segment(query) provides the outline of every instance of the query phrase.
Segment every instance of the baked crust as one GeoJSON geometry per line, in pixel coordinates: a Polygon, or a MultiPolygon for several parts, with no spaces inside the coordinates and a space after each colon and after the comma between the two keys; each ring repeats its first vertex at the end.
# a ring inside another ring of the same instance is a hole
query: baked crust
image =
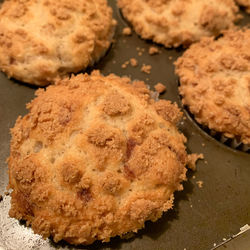
{"type": "Polygon", "coordinates": [[[233,0],[212,0],[210,1],[198,0],[118,0],[118,5],[121,9],[124,16],[131,23],[135,30],[142,38],[152,40],[157,43],[162,44],[166,47],[177,47],[181,45],[187,46],[204,36],[219,35],[222,30],[232,27],[239,16],[237,13],[238,9],[233,0]]]}
{"type": "Polygon", "coordinates": [[[245,144],[250,144],[250,53],[249,49],[250,37],[250,28],[243,30],[230,30],[224,33],[224,36],[216,40],[213,38],[204,38],[198,43],[192,45],[176,62],[176,72],[179,77],[181,85],[179,89],[182,99],[183,104],[188,106],[190,111],[194,114],[197,121],[212,130],[223,133],[226,137],[233,138],[237,138],[245,144]]]}
{"type": "Polygon", "coordinates": [[[7,0],[1,5],[0,12],[0,67],[2,71],[6,73],[8,77],[12,77],[24,82],[41,86],[47,85],[52,82],[58,77],[64,76],[72,72],[78,72],[97,61],[106,52],[110,45],[116,22],[112,17],[112,10],[107,4],[107,0],[97,0],[93,1],[79,0],[59,0],[55,1],[49,0],[7,0]]]}
{"type": "Polygon", "coordinates": [[[55,242],[63,239],[72,244],[89,244],[96,240],[109,241],[111,237],[124,234],[131,231],[135,232],[143,227],[146,220],[156,220],[173,205],[174,191],[183,189],[181,182],[186,179],[186,166],[188,159],[184,144],[186,140],[183,134],[179,133],[174,123],[182,116],[177,106],[163,100],[158,103],[150,98],[150,92],[143,82],[135,82],[133,87],[129,78],[121,78],[114,75],[102,76],[97,70],[90,75],[80,75],[59,81],[45,90],[41,89],[36,92],[37,97],[27,105],[29,113],[22,118],[18,118],[14,127],[11,131],[12,136],[10,154],[8,161],[9,169],[9,186],[13,189],[11,203],[10,216],[27,221],[32,227],[35,232],[47,237],[52,236],[55,242]]]}
{"type": "Polygon", "coordinates": [[[238,4],[243,7],[245,7],[246,12],[250,14],[250,0],[235,0],[237,4],[238,4]]]}

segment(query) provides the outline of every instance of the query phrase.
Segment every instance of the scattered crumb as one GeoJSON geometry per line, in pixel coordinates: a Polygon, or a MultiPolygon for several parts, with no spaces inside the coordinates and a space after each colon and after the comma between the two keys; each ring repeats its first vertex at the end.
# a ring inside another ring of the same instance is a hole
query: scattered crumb
{"type": "Polygon", "coordinates": [[[125,27],[124,29],[123,27],[122,34],[128,36],[132,35],[132,31],[130,27],[125,27]]]}
{"type": "Polygon", "coordinates": [[[152,66],[151,65],[147,65],[143,64],[141,68],[141,71],[147,74],[150,74],[151,72],[152,66]]]}
{"type": "Polygon", "coordinates": [[[147,78],[146,77],[146,81],[149,81],[151,79],[147,78]]]}
{"type": "Polygon", "coordinates": [[[127,68],[127,67],[129,63],[129,61],[125,61],[122,65],[121,67],[124,69],[127,68]]]}
{"type": "Polygon", "coordinates": [[[196,161],[199,159],[204,159],[204,155],[202,154],[197,154],[196,153],[188,155],[188,168],[192,169],[190,170],[195,170],[196,168],[196,161]]]}
{"type": "Polygon", "coordinates": [[[11,194],[7,191],[5,191],[4,194],[5,195],[7,196],[11,194]]]}
{"type": "Polygon", "coordinates": [[[154,46],[150,46],[149,50],[148,51],[149,54],[152,55],[159,54],[160,50],[156,47],[154,46]]]}
{"type": "Polygon", "coordinates": [[[131,58],[130,61],[130,65],[134,67],[138,66],[138,62],[135,58],[131,58]]]}
{"type": "Polygon", "coordinates": [[[195,175],[191,178],[195,179],[197,177],[195,175]]]}
{"type": "Polygon", "coordinates": [[[201,147],[205,147],[205,143],[200,144],[203,146],[201,147]]]}
{"type": "Polygon", "coordinates": [[[197,184],[199,188],[202,188],[204,183],[203,181],[196,181],[196,185],[197,184]]]}
{"type": "Polygon", "coordinates": [[[155,85],[154,86],[155,90],[160,94],[165,92],[166,90],[165,84],[164,86],[163,84],[159,82],[160,83],[158,83],[155,85]]]}
{"type": "Polygon", "coordinates": [[[191,203],[190,207],[192,208],[193,206],[191,203]]]}
{"type": "Polygon", "coordinates": [[[136,47],[137,52],[138,50],[138,55],[141,56],[142,56],[145,51],[145,48],[136,47]]]}
{"type": "Polygon", "coordinates": [[[226,238],[223,238],[223,241],[226,241],[226,238]]]}
{"type": "Polygon", "coordinates": [[[184,120],[188,119],[184,116],[183,119],[184,120]]]}
{"type": "Polygon", "coordinates": [[[213,245],[215,248],[216,244],[216,243],[214,243],[213,245]]]}
{"type": "Polygon", "coordinates": [[[0,203],[3,199],[3,196],[1,194],[0,197],[0,203]]]}
{"type": "Polygon", "coordinates": [[[195,135],[195,133],[193,132],[190,134],[195,135]]]}
{"type": "Polygon", "coordinates": [[[174,58],[171,56],[169,56],[169,60],[172,60],[174,58]]]}
{"type": "Polygon", "coordinates": [[[207,164],[209,163],[205,160],[204,163],[207,164]]]}
{"type": "Polygon", "coordinates": [[[114,63],[112,64],[116,64],[116,61],[115,60],[111,61],[114,63]]]}

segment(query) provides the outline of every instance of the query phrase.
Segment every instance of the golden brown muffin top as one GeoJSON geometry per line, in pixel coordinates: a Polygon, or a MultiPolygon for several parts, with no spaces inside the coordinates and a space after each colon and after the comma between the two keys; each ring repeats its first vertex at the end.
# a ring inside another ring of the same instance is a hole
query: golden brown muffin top
{"type": "Polygon", "coordinates": [[[195,115],[195,119],[200,123],[206,125],[210,129],[223,133],[226,137],[233,138],[238,138],[245,144],[250,144],[250,52],[249,48],[250,38],[250,29],[236,31],[232,30],[225,32],[223,37],[216,40],[213,38],[203,38],[200,42],[193,45],[176,61],[176,72],[180,78],[181,85],[179,89],[183,98],[182,100],[183,104],[188,106],[191,112],[195,115]]]}
{"type": "Polygon", "coordinates": [[[55,1],[49,0],[6,0],[0,7],[0,69],[9,76],[25,82],[41,86],[46,85],[54,81],[57,77],[66,75],[72,72],[77,72],[92,64],[100,58],[106,51],[110,45],[116,21],[112,17],[112,10],[107,4],[107,0],[59,0],[55,1]]]}
{"type": "Polygon", "coordinates": [[[118,0],[118,5],[121,9],[124,16],[130,22],[137,33],[144,39],[152,39],[154,42],[162,44],[167,47],[177,47],[181,45],[187,46],[196,41],[199,41],[201,37],[206,36],[219,35],[223,30],[234,26],[234,22],[239,18],[238,9],[233,0],[211,0],[209,1],[199,0],[123,0],[118,0]]]}
{"type": "Polygon", "coordinates": [[[51,235],[56,242],[62,239],[74,244],[89,244],[96,240],[109,241],[110,237],[137,230],[143,227],[146,220],[157,220],[163,212],[172,207],[173,197],[173,192],[182,189],[182,181],[186,179],[185,175],[188,158],[184,147],[185,137],[179,133],[175,125],[181,117],[181,113],[176,105],[164,100],[156,102],[150,98],[150,92],[143,82],[133,82],[128,78],[122,78],[112,75],[105,77],[96,71],[89,75],[83,75],[73,76],[69,79],[59,81],[45,90],[41,89],[36,92],[37,97],[27,105],[29,113],[22,118],[20,116],[11,132],[12,136],[9,164],[10,187],[13,188],[10,215],[15,218],[27,220],[35,232],[47,237],[51,235]]]}

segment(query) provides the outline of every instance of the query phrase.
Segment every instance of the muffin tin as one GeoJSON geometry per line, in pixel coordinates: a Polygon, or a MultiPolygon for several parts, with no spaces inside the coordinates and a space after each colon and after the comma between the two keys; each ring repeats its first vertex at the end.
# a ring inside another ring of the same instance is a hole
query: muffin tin
{"type": "MultiPolygon", "coordinates": [[[[62,242],[56,244],[50,240],[43,240],[39,235],[35,235],[30,228],[26,227],[24,223],[8,217],[8,212],[10,204],[10,196],[5,193],[8,180],[7,165],[5,161],[9,153],[9,130],[14,124],[17,117],[26,113],[25,104],[34,98],[36,88],[8,79],[4,74],[0,73],[0,126],[1,130],[0,137],[1,144],[0,153],[0,194],[4,197],[0,204],[0,247],[7,250],[22,249],[122,249],[172,249],[177,250],[210,249],[216,244],[238,232],[241,227],[250,222],[250,154],[235,150],[219,142],[202,129],[184,109],[184,118],[178,127],[188,139],[187,148],[189,153],[204,153],[204,160],[198,161],[197,170],[188,172],[188,181],[184,183],[184,190],[175,194],[174,208],[166,213],[155,223],[147,222],[144,229],[127,239],[114,238],[108,243],[97,242],[92,245],[75,247],[62,242]],[[197,184],[203,183],[202,188],[197,184]]],[[[160,54],[151,56],[148,52],[149,47],[153,45],[151,42],[142,40],[133,32],[132,36],[122,36],[122,29],[129,25],[123,18],[116,6],[115,1],[110,0],[109,4],[113,7],[114,15],[118,22],[114,43],[101,61],[88,70],[89,72],[94,68],[100,69],[104,75],[114,73],[121,76],[126,75],[134,79],[144,80],[152,89],[155,84],[160,82],[166,85],[167,90],[160,98],[168,99],[178,103],[182,107],[178,91],[178,79],[174,72],[173,62],[183,53],[183,49],[167,49],[156,45],[160,50],[160,54]],[[128,66],[124,69],[120,66],[129,59],[136,58],[138,62],[138,67],[128,66]],[[143,73],[140,69],[143,64],[152,66],[150,74],[143,73]]],[[[244,14],[244,18],[239,25],[245,25],[250,22],[250,17],[244,14]]]]}

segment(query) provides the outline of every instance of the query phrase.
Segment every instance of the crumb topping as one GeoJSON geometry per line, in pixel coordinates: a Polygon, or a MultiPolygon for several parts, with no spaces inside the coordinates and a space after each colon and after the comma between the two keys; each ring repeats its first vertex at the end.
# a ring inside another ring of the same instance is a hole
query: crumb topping
{"type": "MultiPolygon", "coordinates": [[[[233,0],[214,0],[210,1],[196,0],[168,0],[134,0],[132,5],[130,0],[118,0],[118,4],[124,16],[132,25],[135,31],[144,39],[152,39],[154,42],[165,45],[167,47],[177,47],[181,45],[187,46],[194,42],[198,41],[203,36],[219,35],[224,30],[233,27],[235,22],[239,19],[238,8],[233,0]]],[[[150,51],[154,54],[156,49],[150,51]]]]}
{"type": "Polygon", "coordinates": [[[130,78],[121,78],[111,74],[105,78],[97,70],[90,75],[84,74],[73,76],[69,79],[59,80],[45,90],[41,89],[36,92],[37,97],[27,105],[29,113],[22,118],[20,116],[11,132],[12,136],[10,155],[8,162],[9,168],[10,186],[13,190],[11,202],[10,216],[28,221],[35,233],[41,234],[45,238],[51,236],[56,242],[63,239],[72,244],[90,244],[96,240],[108,241],[112,237],[142,228],[146,220],[157,220],[163,212],[172,207],[174,191],[182,189],[182,183],[186,178],[186,166],[188,159],[184,144],[186,140],[184,136],[179,133],[174,123],[179,116],[180,112],[176,106],[167,101],[156,102],[150,98],[150,93],[144,82],[140,81],[131,82],[130,78]]]}
{"type": "Polygon", "coordinates": [[[213,38],[203,38],[199,43],[192,45],[176,63],[176,72],[179,76],[181,85],[179,89],[182,99],[183,104],[188,106],[189,110],[194,114],[197,121],[212,130],[222,133],[227,137],[232,138],[236,138],[245,144],[250,144],[250,91],[249,87],[250,71],[250,65],[249,61],[250,55],[248,47],[250,39],[250,29],[242,30],[231,30],[224,33],[224,36],[216,40],[213,38]]]}
{"type": "Polygon", "coordinates": [[[114,31],[116,22],[112,17],[112,10],[107,4],[106,0],[87,1],[67,0],[60,0],[56,1],[48,0],[36,1],[10,0],[3,3],[0,9],[0,69],[9,76],[28,83],[43,86],[55,81],[56,77],[61,77],[73,72],[76,73],[97,61],[105,52],[109,48],[114,31]]]}

